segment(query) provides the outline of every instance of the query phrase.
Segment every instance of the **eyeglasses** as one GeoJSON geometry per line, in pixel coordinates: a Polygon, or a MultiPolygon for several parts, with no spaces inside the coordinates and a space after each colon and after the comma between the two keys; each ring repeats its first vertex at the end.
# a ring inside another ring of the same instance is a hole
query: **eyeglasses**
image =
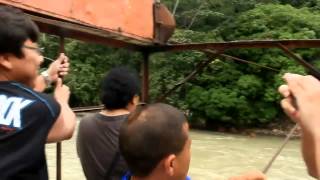
{"type": "Polygon", "coordinates": [[[35,47],[24,45],[23,48],[24,48],[36,51],[38,54],[43,56],[43,58],[52,62],[56,61],[55,60],[44,56],[43,55],[45,48],[43,47],[35,47]]]}
{"type": "Polygon", "coordinates": [[[41,55],[42,55],[43,52],[44,54],[44,48],[42,47],[35,47],[24,45],[23,48],[28,48],[26,49],[34,50],[41,55]]]}

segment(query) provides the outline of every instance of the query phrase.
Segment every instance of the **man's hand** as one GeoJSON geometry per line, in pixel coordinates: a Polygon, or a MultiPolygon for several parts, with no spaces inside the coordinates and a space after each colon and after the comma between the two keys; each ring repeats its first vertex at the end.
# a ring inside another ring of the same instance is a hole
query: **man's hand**
{"type": "Polygon", "coordinates": [[[312,76],[303,76],[295,74],[286,73],[283,78],[287,83],[287,85],[279,87],[279,91],[284,97],[281,103],[282,107],[287,114],[293,119],[299,123],[303,129],[312,132],[316,132],[320,125],[320,115],[319,111],[320,103],[320,81],[312,76]],[[294,101],[294,97],[295,99],[295,104],[294,101]]]}
{"type": "Polygon", "coordinates": [[[61,104],[68,104],[69,99],[70,95],[70,91],[68,86],[64,85],[63,86],[62,79],[60,78],[58,78],[56,82],[56,86],[54,92],[54,96],[57,101],[61,104]]]}
{"type": "Polygon", "coordinates": [[[52,83],[57,81],[59,77],[62,78],[68,74],[69,70],[69,60],[67,56],[66,57],[63,53],[61,54],[60,54],[59,58],[50,64],[49,68],[47,70],[45,75],[41,73],[43,75],[40,75],[36,78],[34,83],[34,87],[33,87],[35,91],[42,92],[46,89],[45,88],[52,83]]]}
{"type": "Polygon", "coordinates": [[[320,104],[320,81],[312,76],[302,76],[300,75],[287,73],[283,77],[287,84],[279,87],[279,91],[284,97],[281,103],[281,105],[285,112],[300,125],[302,132],[302,142],[301,144],[303,157],[307,167],[309,175],[318,179],[319,179],[320,175],[320,164],[319,166],[320,158],[320,136],[319,132],[320,122],[320,114],[319,110],[320,104]]]}
{"type": "Polygon", "coordinates": [[[262,172],[258,171],[250,171],[246,173],[244,173],[243,175],[235,176],[228,179],[230,180],[266,180],[267,178],[262,172]]]}
{"type": "Polygon", "coordinates": [[[69,60],[67,56],[64,55],[66,54],[61,53],[59,57],[52,63],[50,65],[48,69],[48,71],[49,77],[52,82],[56,82],[59,77],[61,77],[61,78],[67,75],[69,71],[69,60]]]}
{"type": "Polygon", "coordinates": [[[297,123],[300,122],[300,118],[298,110],[296,106],[297,106],[295,97],[292,95],[289,89],[288,85],[281,85],[278,89],[279,93],[283,96],[283,99],[281,101],[281,105],[284,111],[290,118],[292,120],[297,123]]]}

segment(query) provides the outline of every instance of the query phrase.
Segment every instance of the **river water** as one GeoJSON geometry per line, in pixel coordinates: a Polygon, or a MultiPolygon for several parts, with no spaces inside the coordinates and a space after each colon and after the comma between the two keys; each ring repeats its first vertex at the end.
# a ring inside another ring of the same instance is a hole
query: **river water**
{"type": "MultiPolygon", "coordinates": [[[[193,180],[225,180],[232,175],[236,175],[242,172],[258,169],[260,170],[264,167],[283,141],[284,138],[260,136],[253,138],[246,136],[217,133],[205,131],[192,130],[190,134],[192,139],[192,156],[189,174],[193,180]]],[[[310,180],[314,178],[308,177],[300,152],[300,144],[299,140],[291,140],[276,160],[267,175],[269,180],[310,180]]],[[[76,153],[75,141],[77,133],[77,130],[71,140],[62,143],[62,180],[80,180],[85,179],[81,167],[79,160],[76,153]]],[[[55,165],[55,160],[56,144],[49,144],[46,148],[50,180],[55,180],[56,176],[55,165]]]]}

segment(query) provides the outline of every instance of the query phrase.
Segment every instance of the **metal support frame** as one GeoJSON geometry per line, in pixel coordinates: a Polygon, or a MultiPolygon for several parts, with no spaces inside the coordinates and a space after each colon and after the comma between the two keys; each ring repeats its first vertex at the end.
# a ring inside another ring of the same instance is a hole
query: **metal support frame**
{"type": "MultiPolygon", "coordinates": [[[[310,73],[312,75],[319,79],[320,79],[320,72],[316,69],[310,64],[295,54],[287,48],[288,46],[294,48],[302,46],[311,47],[320,47],[320,41],[317,40],[313,41],[312,40],[307,42],[303,41],[290,41],[283,43],[285,41],[263,42],[235,42],[230,44],[226,43],[221,43],[222,47],[216,44],[199,45],[185,45],[182,47],[178,45],[173,47],[166,47],[164,51],[175,51],[192,50],[196,50],[201,51],[207,54],[208,60],[201,62],[197,64],[195,70],[190,73],[186,78],[175,84],[173,88],[168,91],[163,95],[156,100],[159,101],[164,101],[166,97],[188,81],[193,78],[219,56],[241,62],[256,65],[260,67],[279,72],[280,71],[269,67],[260,65],[254,62],[248,61],[235,57],[223,54],[225,50],[239,48],[280,48],[283,52],[306,68],[310,73]],[[287,46],[283,45],[286,44],[287,46]]],[[[155,51],[148,51],[151,50],[147,48],[142,52],[143,56],[143,61],[141,65],[142,75],[142,102],[149,102],[149,62],[150,52],[154,53],[155,51]]],[[[61,180],[61,144],[60,141],[57,145],[57,180],[61,180]]],[[[290,138],[292,134],[291,132],[283,144],[269,162],[267,166],[265,167],[264,172],[267,172],[273,162],[284,147],[290,138]]],[[[64,40],[62,36],[60,39],[60,52],[64,52],[64,40]]],[[[293,132],[295,128],[290,131],[293,132]]]]}
{"type": "Polygon", "coordinates": [[[299,57],[291,51],[285,46],[280,43],[278,45],[281,50],[283,50],[283,52],[287,54],[287,55],[295,60],[309,71],[309,73],[318,79],[320,79],[320,72],[313,66],[303,59],[299,57]]]}
{"type": "Polygon", "coordinates": [[[142,52],[143,54],[142,71],[142,95],[141,100],[146,103],[149,101],[149,59],[150,55],[149,52],[142,52]]]}
{"type": "MultiPolygon", "coordinates": [[[[61,142],[58,142],[56,148],[56,178],[57,180],[61,180],[62,179],[61,166],[62,168],[61,164],[62,156],[61,157],[62,146],[61,142]]],[[[60,40],[59,44],[60,44],[59,48],[59,52],[62,53],[66,52],[65,51],[65,46],[64,46],[65,44],[64,37],[60,36],[60,40]]]]}
{"type": "MultiPolygon", "coordinates": [[[[224,54],[222,52],[231,49],[252,48],[278,48],[282,50],[288,56],[292,58],[304,67],[305,67],[308,72],[315,77],[320,80],[320,72],[314,67],[309,63],[298,56],[288,49],[287,47],[296,48],[307,47],[311,48],[312,47],[320,47],[320,42],[317,38],[317,40],[294,40],[260,41],[236,41],[232,42],[212,43],[187,44],[182,44],[176,43],[171,45],[163,46],[151,49],[151,52],[155,53],[156,52],[167,52],[167,51],[171,52],[191,50],[196,50],[201,51],[208,54],[216,54],[215,50],[222,53],[218,53],[217,55],[225,58],[229,58],[237,61],[251,64],[267,69],[275,71],[280,71],[273,68],[260,65],[254,62],[248,61],[235,57],[224,54]]],[[[169,90],[163,95],[157,98],[157,101],[163,101],[168,96],[182,85],[195,76],[195,75],[201,70],[197,71],[198,67],[202,63],[199,63],[194,71],[183,80],[174,85],[174,87],[169,90]]]]}
{"type": "Polygon", "coordinates": [[[149,52],[173,52],[193,50],[204,51],[208,49],[223,50],[237,49],[252,48],[278,48],[280,43],[288,48],[320,48],[320,39],[310,39],[308,40],[260,40],[254,41],[256,40],[240,41],[218,42],[195,43],[178,43],[174,42],[173,44],[169,44],[162,46],[152,46],[148,48],[149,52]]]}
{"type": "Polygon", "coordinates": [[[224,52],[222,51],[216,51],[218,52],[210,51],[206,51],[205,53],[207,54],[208,58],[207,60],[203,62],[199,62],[196,66],[195,70],[190,73],[187,77],[176,84],[175,83],[174,87],[169,90],[163,95],[159,97],[158,97],[156,101],[159,102],[164,101],[168,96],[182,85],[186,83],[188,81],[193,78],[206,67],[222,53],[224,52]]]}

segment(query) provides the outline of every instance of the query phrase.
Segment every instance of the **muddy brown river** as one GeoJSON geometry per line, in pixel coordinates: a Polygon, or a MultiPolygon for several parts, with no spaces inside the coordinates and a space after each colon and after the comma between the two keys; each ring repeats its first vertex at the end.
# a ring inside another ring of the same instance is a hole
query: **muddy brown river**
{"type": "MultiPolygon", "coordinates": [[[[192,156],[189,174],[193,180],[226,180],[229,176],[238,174],[250,170],[257,169],[262,170],[272,156],[283,141],[284,138],[260,136],[253,138],[246,136],[216,133],[205,131],[191,130],[192,144],[192,156]]],[[[314,178],[308,177],[300,152],[300,144],[299,140],[291,140],[276,160],[267,175],[269,180],[310,180],[314,178]]],[[[77,133],[76,132],[71,140],[62,143],[62,180],[85,180],[76,151],[75,140],[77,133]]],[[[56,176],[56,166],[55,162],[56,152],[56,144],[49,144],[46,148],[50,180],[55,180],[56,176]]]]}

